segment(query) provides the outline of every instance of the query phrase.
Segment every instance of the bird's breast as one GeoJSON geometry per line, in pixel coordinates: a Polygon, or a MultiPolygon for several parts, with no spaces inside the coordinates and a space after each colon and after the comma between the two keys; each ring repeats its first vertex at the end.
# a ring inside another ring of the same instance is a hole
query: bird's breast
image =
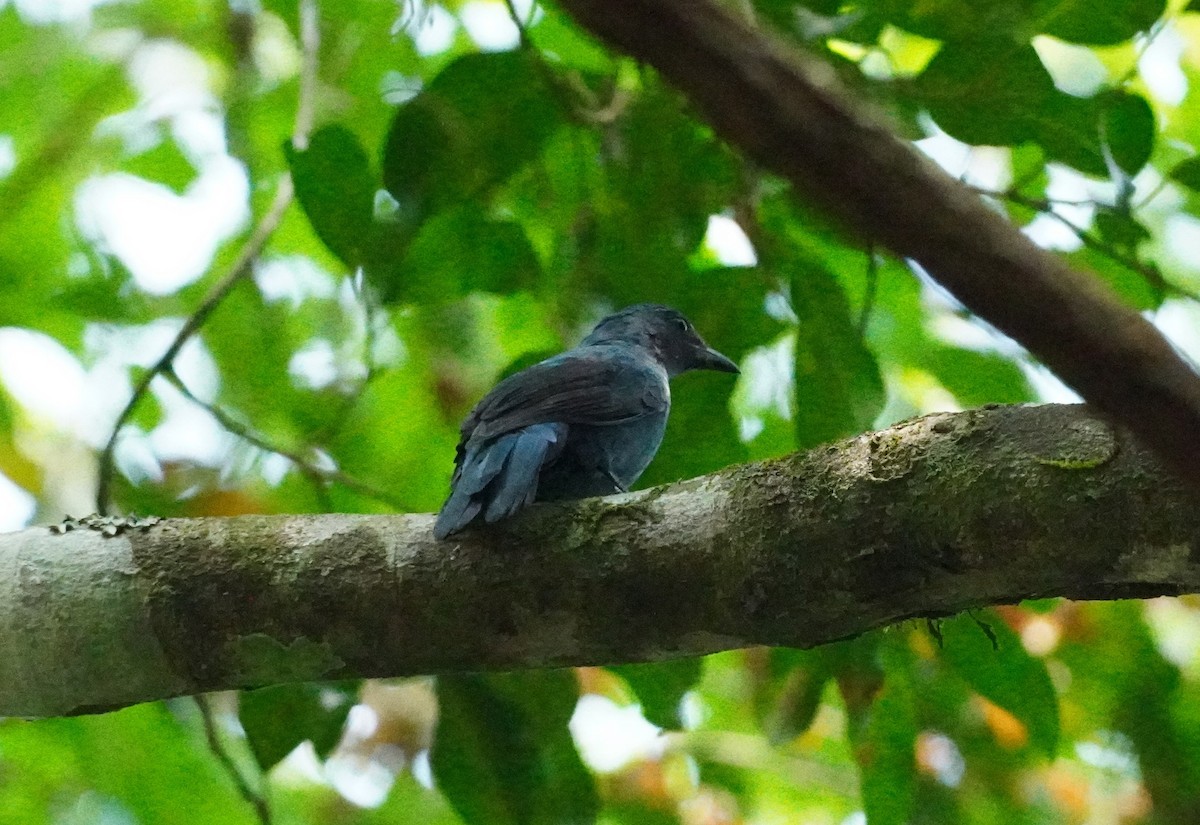
{"type": "Polygon", "coordinates": [[[623,424],[596,429],[597,435],[604,441],[604,451],[608,459],[610,470],[626,489],[639,478],[654,457],[663,439],[668,416],[667,410],[623,424]]]}

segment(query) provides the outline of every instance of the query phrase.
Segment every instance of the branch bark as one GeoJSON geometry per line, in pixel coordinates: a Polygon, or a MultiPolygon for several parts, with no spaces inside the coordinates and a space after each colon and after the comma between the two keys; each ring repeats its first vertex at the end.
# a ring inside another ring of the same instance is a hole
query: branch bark
{"type": "Polygon", "coordinates": [[[829,66],[800,53],[709,0],[560,0],[560,4],[584,26],[625,52],[655,67],[689,97],[720,135],[765,167],[791,181],[799,190],[864,237],[918,263],[969,308],[1026,347],[1090,402],[1134,431],[1183,477],[1200,486],[1200,380],[1151,324],[1119,301],[1098,279],[1072,269],[1054,255],[1037,247],[969,190],[888,129],[872,109],[850,99],[829,66]]]}
{"type": "Polygon", "coordinates": [[[976,606],[1053,595],[1084,599],[1143,597],[1200,590],[1200,511],[1188,490],[1130,438],[1077,405],[999,408],[927,417],[809,452],[619,497],[533,507],[523,518],[447,542],[431,539],[432,516],[272,516],[169,520],[109,537],[87,529],[56,536],[46,527],[0,536],[0,715],[52,715],[100,710],[173,695],[303,680],[625,662],[693,655],[755,644],[813,646],[910,617],[945,615],[976,606]]]}

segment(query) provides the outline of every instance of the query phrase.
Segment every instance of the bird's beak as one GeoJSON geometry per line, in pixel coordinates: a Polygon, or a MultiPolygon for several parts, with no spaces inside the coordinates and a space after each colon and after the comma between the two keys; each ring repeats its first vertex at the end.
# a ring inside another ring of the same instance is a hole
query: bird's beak
{"type": "Polygon", "coordinates": [[[740,370],[736,363],[713,348],[705,346],[698,354],[696,368],[739,374],[740,370]]]}

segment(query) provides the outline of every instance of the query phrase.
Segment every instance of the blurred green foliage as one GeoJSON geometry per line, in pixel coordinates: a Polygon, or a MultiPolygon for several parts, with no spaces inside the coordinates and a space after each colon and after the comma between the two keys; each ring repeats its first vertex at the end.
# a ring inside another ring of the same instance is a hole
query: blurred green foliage
{"type": "MultiPolygon", "coordinates": [[[[159,378],[118,441],[116,502],[123,510],[189,516],[262,512],[435,510],[446,491],[459,420],[502,374],[572,344],[607,310],[640,300],[674,304],[745,370],[731,396],[728,377],[692,374],[678,380],[668,435],[643,487],[810,447],[930,410],[1038,400],[1028,359],[903,263],[845,233],[724,144],[655,73],[607,50],[553,6],[518,4],[523,39],[497,0],[318,2],[315,51],[291,1],[128,0],[69,15],[71,5],[0,2],[0,476],[32,497],[38,522],[88,507],[95,455],[131,385],[235,259],[288,171],[297,197],[257,257],[252,277],[226,297],[174,365],[185,393],[159,378]],[[14,368],[27,357],[58,396],[39,403],[14,368]],[[98,199],[114,186],[140,186],[142,204],[98,199]],[[160,281],[185,253],[201,261],[192,274],[160,281]]],[[[1193,824],[1200,816],[1200,605],[1185,598],[1142,605],[1051,602],[925,625],[910,623],[812,651],[748,650],[671,663],[352,685],[289,685],[225,697],[207,734],[193,704],[181,700],[70,720],[0,720],[0,823],[246,823],[255,817],[228,771],[268,799],[278,823],[854,823],[1161,823],[1193,824]],[[640,727],[618,709],[636,704],[662,734],[625,747],[640,727]],[[596,755],[597,742],[624,754],[617,762],[596,755]]],[[[1200,214],[1200,20],[1194,1],[754,0],[737,5],[755,24],[829,59],[852,87],[1015,220],[1145,312],[1184,308],[1200,284],[1194,245],[1200,214]]]]}

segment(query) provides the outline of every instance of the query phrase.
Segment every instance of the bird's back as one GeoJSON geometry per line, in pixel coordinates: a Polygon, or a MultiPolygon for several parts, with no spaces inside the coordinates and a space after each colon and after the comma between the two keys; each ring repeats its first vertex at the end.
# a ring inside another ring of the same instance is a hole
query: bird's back
{"type": "Polygon", "coordinates": [[[660,364],[637,348],[614,343],[582,346],[542,362],[502,381],[474,408],[462,425],[451,495],[439,514],[434,533],[440,538],[460,529],[481,514],[488,523],[508,516],[535,500],[578,498],[619,492],[633,484],[654,456],[665,430],[670,398],[667,374],[660,364]]]}

